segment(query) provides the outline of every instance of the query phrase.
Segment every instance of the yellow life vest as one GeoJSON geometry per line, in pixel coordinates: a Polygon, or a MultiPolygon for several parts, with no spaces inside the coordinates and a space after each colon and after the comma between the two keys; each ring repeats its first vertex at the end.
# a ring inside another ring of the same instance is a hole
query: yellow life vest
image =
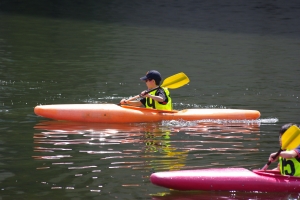
{"type": "Polygon", "coordinates": [[[300,176],[300,159],[295,158],[287,159],[280,157],[279,156],[280,170],[281,174],[284,175],[296,176],[300,176]]]}
{"type": "MultiPolygon", "coordinates": [[[[166,96],[168,99],[168,100],[167,104],[162,104],[157,101],[154,101],[153,99],[146,97],[146,101],[145,106],[147,108],[152,108],[162,110],[172,110],[172,99],[171,99],[169,90],[167,88],[163,88],[162,86],[162,88],[166,94],[166,96]]],[[[155,90],[149,93],[150,94],[155,96],[155,94],[157,90],[155,90]]]]}

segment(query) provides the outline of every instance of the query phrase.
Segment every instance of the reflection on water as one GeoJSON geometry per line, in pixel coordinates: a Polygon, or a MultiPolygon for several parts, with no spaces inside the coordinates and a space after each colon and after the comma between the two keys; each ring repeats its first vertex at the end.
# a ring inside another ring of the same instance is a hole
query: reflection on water
{"type": "Polygon", "coordinates": [[[172,191],[170,192],[160,193],[152,195],[152,200],[171,200],[169,199],[176,200],[191,200],[220,199],[241,200],[250,199],[263,200],[270,199],[274,200],[293,199],[297,199],[299,198],[297,193],[293,194],[281,193],[268,193],[246,192],[233,192],[235,191],[227,192],[222,191],[216,192],[203,191],[193,192],[188,192],[172,191]]]}
{"type": "MultiPolygon", "coordinates": [[[[36,125],[35,128],[38,129],[47,130],[34,134],[34,142],[36,145],[33,151],[46,153],[71,152],[77,149],[79,153],[91,154],[100,156],[102,160],[126,159],[126,161],[111,162],[109,168],[154,169],[152,168],[158,169],[162,168],[171,169],[180,169],[181,166],[184,166],[184,161],[188,151],[186,150],[177,150],[176,146],[170,144],[172,134],[171,130],[158,124],[132,124],[134,125],[126,124],[105,125],[101,124],[84,124],[68,122],[60,122],[51,121],[42,123],[36,125]],[[137,161],[128,162],[128,159],[132,158],[132,159],[136,158],[136,154],[139,154],[139,160],[137,161]],[[52,146],[67,146],[69,147],[58,148],[52,146]],[[73,149],[71,145],[77,145],[73,149]],[[152,161],[146,161],[150,159],[152,161]]],[[[51,155],[33,156],[34,159],[62,159],[72,157],[72,155],[51,155]]]]}
{"type": "Polygon", "coordinates": [[[260,143],[260,124],[255,122],[251,123],[221,123],[217,121],[200,121],[191,123],[182,121],[166,121],[162,123],[132,124],[93,124],[69,122],[46,121],[39,123],[35,126],[33,159],[37,161],[36,171],[44,175],[39,182],[53,189],[69,189],[76,190],[80,188],[86,188],[90,192],[100,192],[107,195],[115,186],[112,181],[117,177],[119,186],[124,189],[128,187],[139,187],[143,188],[145,183],[149,184],[149,177],[152,172],[161,171],[214,167],[230,165],[249,167],[253,164],[242,161],[249,158],[249,152],[258,152],[260,143]]]}

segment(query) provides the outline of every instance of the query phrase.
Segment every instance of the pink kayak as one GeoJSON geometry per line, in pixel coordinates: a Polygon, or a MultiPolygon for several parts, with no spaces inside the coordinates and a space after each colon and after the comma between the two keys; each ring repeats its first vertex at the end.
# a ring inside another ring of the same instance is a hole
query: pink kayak
{"type": "Polygon", "coordinates": [[[239,191],[250,191],[273,192],[300,192],[300,177],[283,176],[277,171],[268,170],[264,171],[260,170],[255,170],[251,171],[244,168],[212,168],[210,169],[188,170],[173,171],[161,172],[153,173],[150,177],[151,182],[156,185],[176,190],[202,190],[239,191]]]}

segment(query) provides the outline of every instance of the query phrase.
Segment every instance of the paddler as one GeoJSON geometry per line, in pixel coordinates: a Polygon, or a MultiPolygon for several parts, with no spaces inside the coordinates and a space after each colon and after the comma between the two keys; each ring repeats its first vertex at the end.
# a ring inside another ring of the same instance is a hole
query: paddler
{"type": "MultiPolygon", "coordinates": [[[[293,149],[282,149],[284,150],[280,152],[279,156],[275,159],[273,159],[273,155],[274,157],[277,153],[277,152],[270,154],[269,161],[274,162],[278,160],[279,158],[279,161],[278,166],[274,169],[272,170],[277,170],[281,172],[282,175],[299,176],[300,176],[300,144],[297,148],[293,149]]],[[[282,143],[281,138],[282,136],[291,126],[296,125],[298,128],[299,126],[299,125],[291,123],[289,123],[282,126],[279,132],[279,138],[280,146],[282,146],[281,141],[282,143]]]]}
{"type": "Polygon", "coordinates": [[[161,75],[158,71],[154,70],[151,70],[146,73],[146,75],[140,78],[143,82],[144,80],[148,89],[140,93],[140,97],[141,97],[140,101],[131,101],[124,99],[123,98],[120,102],[121,105],[128,104],[126,105],[137,106],[143,106],[147,108],[152,108],[162,110],[172,110],[172,101],[171,99],[169,90],[166,88],[160,87],[160,83],[162,79],[161,75]],[[153,89],[155,88],[159,88],[155,90],[148,93],[148,91],[153,89]]]}

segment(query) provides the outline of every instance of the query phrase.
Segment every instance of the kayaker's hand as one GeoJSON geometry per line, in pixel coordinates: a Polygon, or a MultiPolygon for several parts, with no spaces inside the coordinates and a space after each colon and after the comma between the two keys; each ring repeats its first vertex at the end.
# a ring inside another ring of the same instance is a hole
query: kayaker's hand
{"type": "Polygon", "coordinates": [[[122,99],[120,102],[121,105],[127,104],[129,103],[125,100],[127,99],[122,99]]]}
{"type": "Polygon", "coordinates": [[[140,97],[148,97],[148,93],[149,94],[147,90],[146,90],[142,92],[141,91],[140,97]]]}
{"type": "Polygon", "coordinates": [[[279,156],[276,156],[278,157],[274,159],[273,157],[277,154],[277,152],[275,153],[271,153],[269,159],[270,162],[273,162],[277,161],[279,156]]]}

